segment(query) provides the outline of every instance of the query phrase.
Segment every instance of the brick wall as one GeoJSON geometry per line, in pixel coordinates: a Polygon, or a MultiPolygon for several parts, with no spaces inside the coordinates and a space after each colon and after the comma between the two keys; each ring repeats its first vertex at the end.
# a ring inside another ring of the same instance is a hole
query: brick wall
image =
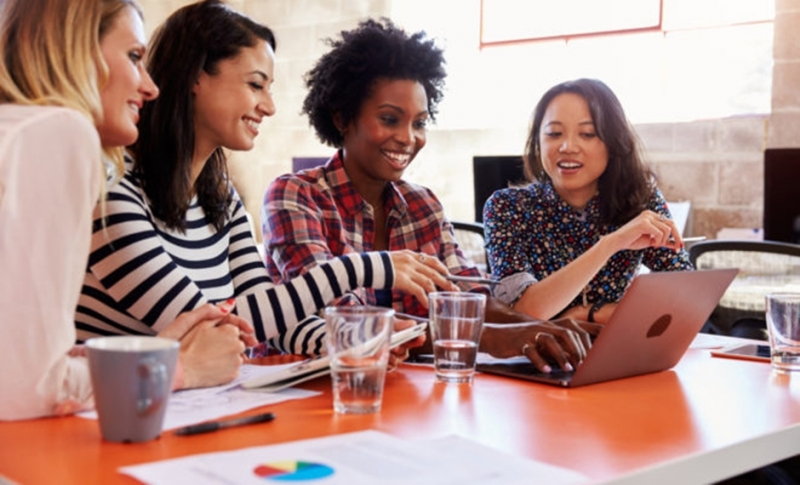
{"type": "MultiPolygon", "coordinates": [[[[712,237],[723,227],[761,227],[763,184],[763,150],[768,147],[800,146],[800,37],[796,34],[800,23],[800,0],[776,0],[772,109],[771,116],[750,116],[682,123],[636,125],[648,158],[659,177],[661,188],[668,200],[690,200],[693,208],[687,233],[712,237]]],[[[299,111],[305,92],[301,77],[327,48],[321,40],[353,26],[365,16],[392,16],[392,0],[230,0],[229,5],[274,28],[278,40],[276,81],[273,87],[278,113],[265,122],[255,148],[252,152],[231,154],[231,172],[248,208],[258,224],[261,198],[269,182],[277,176],[290,170],[292,156],[328,156],[332,151],[318,142],[299,111]]],[[[437,193],[452,219],[473,220],[471,160],[474,155],[516,154],[522,151],[527,127],[521,125],[515,128],[432,129],[426,146],[407,172],[408,179],[428,186],[437,193]]],[[[145,12],[147,26],[151,30],[176,8],[189,2],[181,0],[140,0],[145,12]]]]}

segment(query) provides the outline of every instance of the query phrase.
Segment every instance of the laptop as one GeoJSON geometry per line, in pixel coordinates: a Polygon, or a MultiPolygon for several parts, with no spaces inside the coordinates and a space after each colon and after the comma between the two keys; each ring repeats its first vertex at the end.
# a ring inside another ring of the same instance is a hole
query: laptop
{"type": "Polygon", "coordinates": [[[554,366],[550,374],[538,371],[525,356],[509,359],[479,359],[476,369],[484,372],[566,387],[574,387],[666,370],[674,366],[682,357],[736,275],[738,269],[715,269],[711,270],[656,272],[639,275],[631,283],[609,321],[596,338],[584,361],[572,372],[563,371],[554,366]]]}

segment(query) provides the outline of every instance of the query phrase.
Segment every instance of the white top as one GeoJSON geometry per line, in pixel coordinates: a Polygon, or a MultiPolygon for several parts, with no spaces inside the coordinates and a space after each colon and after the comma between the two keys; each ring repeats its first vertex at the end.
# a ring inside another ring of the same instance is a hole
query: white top
{"type": "Polygon", "coordinates": [[[54,406],[68,399],[86,402],[92,394],[86,359],[67,356],[75,341],[74,313],[83,280],[91,235],[92,212],[99,195],[101,180],[101,154],[99,136],[91,122],[75,111],[63,108],[0,105],[0,309],[0,358],[3,364],[0,374],[0,420],[28,419],[53,414],[54,406]]]}

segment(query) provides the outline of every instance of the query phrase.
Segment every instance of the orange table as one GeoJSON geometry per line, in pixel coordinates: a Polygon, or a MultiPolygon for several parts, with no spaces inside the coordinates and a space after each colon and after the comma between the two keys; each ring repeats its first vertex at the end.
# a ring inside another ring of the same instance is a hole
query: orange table
{"type": "Polygon", "coordinates": [[[159,440],[143,444],[118,444],[102,442],[96,422],[73,417],[0,424],[0,475],[24,484],[57,482],[62,484],[133,483],[132,479],[115,472],[121,466],[205,452],[228,450],[374,428],[404,438],[440,437],[454,432],[509,453],[580,471],[595,481],[622,483],[709,483],[800,453],[800,375],[793,379],[772,374],[768,364],[710,357],[708,350],[690,350],[675,369],[669,371],[574,389],[564,389],[483,374],[477,375],[473,386],[436,384],[431,368],[406,365],[388,376],[383,412],[367,416],[333,415],[329,379],[321,378],[301,386],[324,392],[322,396],[270,406],[278,418],[271,423],[180,438],[167,431],[159,440]]]}

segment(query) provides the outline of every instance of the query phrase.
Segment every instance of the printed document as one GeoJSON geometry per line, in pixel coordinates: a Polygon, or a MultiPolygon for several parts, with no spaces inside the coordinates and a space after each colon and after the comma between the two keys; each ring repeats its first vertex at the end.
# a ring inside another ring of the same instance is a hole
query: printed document
{"type": "Polygon", "coordinates": [[[258,485],[266,482],[312,482],[330,484],[388,484],[463,485],[469,483],[494,484],[500,485],[540,483],[555,484],[585,483],[589,478],[574,471],[510,455],[485,446],[463,437],[451,436],[429,440],[406,440],[381,432],[371,430],[273,445],[247,448],[225,452],[210,453],[120,468],[120,472],[146,483],[157,485],[163,484],[188,483],[195,485],[248,484],[258,485]]]}

